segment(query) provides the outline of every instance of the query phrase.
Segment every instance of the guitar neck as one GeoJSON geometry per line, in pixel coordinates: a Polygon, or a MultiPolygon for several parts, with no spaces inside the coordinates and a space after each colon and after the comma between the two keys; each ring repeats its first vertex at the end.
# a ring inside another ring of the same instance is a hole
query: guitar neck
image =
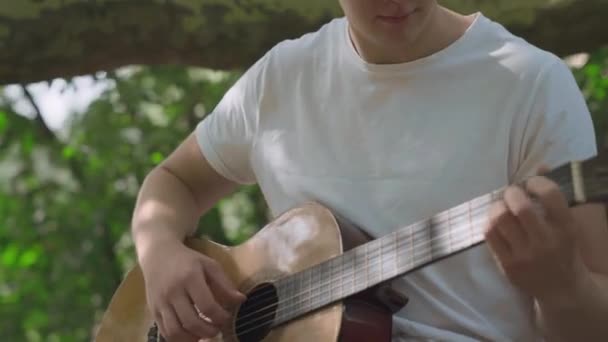
{"type": "MultiPolygon", "coordinates": [[[[307,313],[365,290],[379,284],[407,274],[428,265],[483,243],[485,230],[488,220],[490,206],[498,199],[502,198],[504,188],[483,195],[424,220],[402,228],[392,233],[357,247],[325,262],[280,280],[275,284],[281,300],[278,304],[278,314],[273,325],[277,326],[307,313]]],[[[568,198],[574,196],[571,186],[569,169],[562,167],[547,175],[559,184],[568,198]]]]}

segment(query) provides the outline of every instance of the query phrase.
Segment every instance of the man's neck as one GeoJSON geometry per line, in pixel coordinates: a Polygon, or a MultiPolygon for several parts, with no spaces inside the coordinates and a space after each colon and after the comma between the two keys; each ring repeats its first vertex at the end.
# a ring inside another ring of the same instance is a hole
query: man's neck
{"type": "Polygon", "coordinates": [[[410,62],[422,58],[429,56],[448,47],[462,36],[473,22],[474,16],[463,16],[438,5],[433,11],[428,21],[422,29],[417,38],[400,46],[379,46],[365,43],[356,39],[357,35],[350,31],[351,39],[357,51],[362,58],[369,63],[376,64],[394,64],[410,62]]]}

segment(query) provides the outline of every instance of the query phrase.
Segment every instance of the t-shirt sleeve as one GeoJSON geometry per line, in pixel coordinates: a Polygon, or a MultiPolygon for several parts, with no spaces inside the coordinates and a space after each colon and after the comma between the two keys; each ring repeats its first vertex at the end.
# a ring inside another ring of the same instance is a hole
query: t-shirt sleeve
{"type": "Polygon", "coordinates": [[[530,106],[531,110],[525,123],[521,130],[522,140],[516,139],[512,148],[516,154],[511,163],[510,168],[511,183],[518,182],[536,174],[540,165],[545,165],[550,168],[554,168],[575,160],[585,160],[597,154],[596,139],[592,119],[584,98],[570,69],[561,59],[556,58],[553,62],[545,68],[539,77],[534,97],[530,106]]]}
{"type": "Polygon", "coordinates": [[[252,167],[250,154],[257,128],[260,99],[262,95],[268,55],[265,55],[246,71],[226,93],[212,112],[199,122],[195,129],[195,135],[202,154],[213,168],[221,175],[230,180],[239,184],[254,184],[256,180],[252,167]]]}

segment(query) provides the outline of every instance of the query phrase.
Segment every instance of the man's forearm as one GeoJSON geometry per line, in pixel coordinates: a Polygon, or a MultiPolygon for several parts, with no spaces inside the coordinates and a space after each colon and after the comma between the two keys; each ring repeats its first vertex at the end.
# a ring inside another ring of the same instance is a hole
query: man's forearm
{"type": "Polygon", "coordinates": [[[143,182],[136,204],[132,220],[132,232],[137,254],[140,260],[157,246],[167,243],[181,242],[195,231],[198,220],[200,216],[200,211],[193,196],[187,188],[178,178],[168,171],[162,168],[157,168],[150,173],[143,182]]]}
{"type": "Polygon", "coordinates": [[[608,276],[593,273],[583,284],[577,294],[562,303],[537,302],[540,321],[542,327],[547,341],[557,341],[561,342],[598,341],[608,340],[608,276]]]}

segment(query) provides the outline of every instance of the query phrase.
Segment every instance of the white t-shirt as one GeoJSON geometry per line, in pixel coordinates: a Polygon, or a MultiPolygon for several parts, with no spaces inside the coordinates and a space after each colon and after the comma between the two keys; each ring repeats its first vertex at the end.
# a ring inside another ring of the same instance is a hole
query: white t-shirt
{"type": "MultiPolygon", "coordinates": [[[[334,19],[315,32],[278,44],[246,72],[219,104],[196,128],[196,135],[203,154],[219,173],[238,183],[259,183],[272,212],[276,215],[310,200],[318,200],[378,237],[533,174],[541,163],[556,166],[570,160],[585,159],[596,154],[594,131],[588,108],[568,67],[556,56],[532,46],[478,12],[474,22],[462,37],[441,52],[409,63],[373,66],[360,58],[349,39],[346,18],[334,19]]],[[[456,341],[483,340],[506,340],[529,341],[541,338],[534,325],[533,300],[514,289],[499,271],[486,246],[482,244],[466,252],[426,267],[403,278],[400,285],[410,298],[410,303],[394,317],[394,341],[405,341],[406,337],[456,341]]]]}

